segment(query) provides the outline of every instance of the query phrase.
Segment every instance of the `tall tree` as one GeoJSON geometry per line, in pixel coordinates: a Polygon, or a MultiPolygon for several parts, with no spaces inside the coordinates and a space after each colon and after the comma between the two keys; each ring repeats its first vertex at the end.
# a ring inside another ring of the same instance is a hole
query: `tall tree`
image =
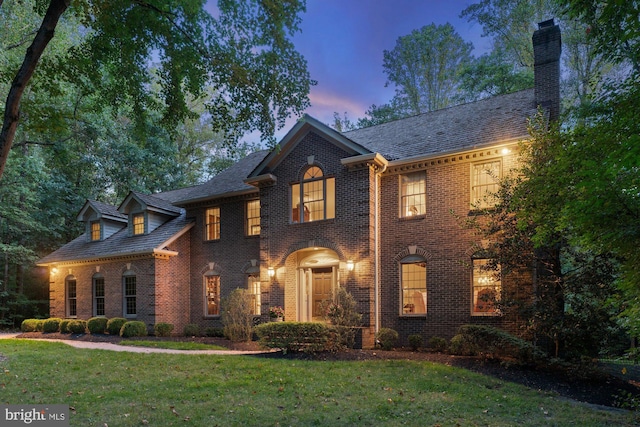
{"type": "Polygon", "coordinates": [[[459,89],[459,75],[462,68],[471,58],[472,44],[465,42],[455,31],[452,25],[448,23],[440,26],[433,24],[424,27],[398,39],[393,50],[384,52],[383,67],[389,83],[395,84],[396,92],[393,103],[402,115],[417,114],[446,107],[452,103],[459,89]]]}
{"type": "MultiPolygon", "coordinates": [[[[53,92],[63,79],[74,84],[85,94],[99,93],[104,103],[116,110],[124,105],[131,106],[130,119],[135,123],[138,138],[144,138],[148,129],[144,124],[150,111],[159,111],[162,126],[171,133],[190,114],[186,100],[189,95],[195,98],[203,95],[202,89],[208,84],[217,88],[215,95],[206,100],[214,129],[222,133],[231,146],[247,131],[258,130],[266,140],[272,141],[275,130],[283,126],[289,115],[301,113],[309,104],[307,96],[311,83],[304,58],[295,51],[289,37],[299,29],[299,15],[305,8],[303,1],[272,2],[220,0],[215,19],[206,10],[204,0],[177,0],[159,1],[120,0],[112,2],[84,0],[69,5],[69,0],[50,0],[40,27],[29,40],[34,40],[26,52],[8,93],[0,142],[0,179],[13,142],[20,118],[22,96],[60,21],[78,20],[76,42],[64,56],[57,56],[41,64],[40,73],[45,88],[53,92]],[[152,58],[159,58],[158,72],[154,75],[148,70],[152,58]],[[153,77],[159,79],[161,91],[151,92],[153,77]]],[[[42,17],[44,12],[37,2],[33,12],[42,17]]]]}

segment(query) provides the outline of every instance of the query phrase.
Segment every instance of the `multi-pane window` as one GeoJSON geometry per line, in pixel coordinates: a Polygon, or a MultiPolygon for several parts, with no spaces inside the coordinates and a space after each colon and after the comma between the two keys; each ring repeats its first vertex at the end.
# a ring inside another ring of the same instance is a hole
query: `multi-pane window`
{"type": "Polygon", "coordinates": [[[419,314],[426,314],[427,304],[427,292],[426,263],[424,260],[414,261],[402,261],[401,268],[402,314],[408,315],[419,314]]]}
{"type": "Polygon", "coordinates": [[[99,241],[101,238],[101,225],[99,221],[94,221],[96,222],[91,222],[91,241],[99,241]]]}
{"type": "Polygon", "coordinates": [[[261,315],[261,286],[259,277],[256,275],[249,275],[248,278],[248,286],[249,292],[252,297],[252,313],[255,315],[261,315]]]}
{"type": "Polygon", "coordinates": [[[137,315],[137,291],[136,276],[132,275],[128,275],[123,277],[124,311],[124,317],[133,317],[137,315]]]}
{"type": "Polygon", "coordinates": [[[305,172],[300,183],[293,184],[291,187],[291,209],[292,215],[291,219],[293,223],[315,221],[335,218],[335,178],[329,178],[325,177],[321,169],[316,166],[311,166],[305,172]]]}
{"type": "Polygon", "coordinates": [[[205,316],[216,316],[220,314],[220,276],[215,274],[208,274],[204,276],[205,309],[205,316]]]}
{"type": "Polygon", "coordinates": [[[489,208],[495,205],[496,201],[495,196],[499,188],[499,180],[501,176],[502,168],[502,164],[500,159],[492,161],[473,164],[471,172],[471,206],[475,209],[480,209],[489,208]]]}
{"type": "Polygon", "coordinates": [[[210,208],[205,211],[205,240],[216,240],[220,239],[220,210],[219,206],[214,208],[210,208]]]}
{"type": "Polygon", "coordinates": [[[426,212],[426,176],[425,172],[421,171],[400,176],[400,204],[401,208],[400,215],[402,217],[410,217],[420,215],[424,215],[426,212]]]}
{"type": "Polygon", "coordinates": [[[133,217],[133,234],[135,235],[139,235],[144,234],[145,230],[145,222],[144,215],[145,214],[141,213],[139,214],[135,214],[133,217]]]}
{"type": "Polygon", "coordinates": [[[77,283],[75,277],[70,277],[65,280],[66,296],[66,313],[67,317],[77,317],[77,283]]]}
{"type": "Polygon", "coordinates": [[[94,316],[105,316],[105,291],[104,278],[99,276],[93,277],[93,310],[94,316]]]}
{"type": "Polygon", "coordinates": [[[490,264],[488,259],[473,259],[473,274],[472,295],[473,301],[472,314],[477,315],[493,315],[498,314],[497,302],[500,300],[501,284],[499,277],[500,272],[490,264]]]}
{"type": "Polygon", "coordinates": [[[260,200],[251,200],[246,203],[246,235],[250,236],[259,235],[260,233],[260,200]]]}

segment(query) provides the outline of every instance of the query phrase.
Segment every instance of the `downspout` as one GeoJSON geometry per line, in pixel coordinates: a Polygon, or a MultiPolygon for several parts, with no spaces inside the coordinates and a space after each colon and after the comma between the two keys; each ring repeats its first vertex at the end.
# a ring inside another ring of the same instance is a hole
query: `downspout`
{"type": "Polygon", "coordinates": [[[386,169],[386,164],[381,167],[377,167],[375,170],[374,180],[374,290],[375,294],[374,299],[374,332],[377,334],[380,328],[380,303],[379,299],[380,287],[380,277],[379,273],[380,263],[380,221],[379,200],[381,175],[386,169]]]}

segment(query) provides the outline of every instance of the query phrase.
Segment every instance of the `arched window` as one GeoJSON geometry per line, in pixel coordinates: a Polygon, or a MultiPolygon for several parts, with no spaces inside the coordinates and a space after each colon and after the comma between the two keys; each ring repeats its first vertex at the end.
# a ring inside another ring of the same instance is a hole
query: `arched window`
{"type": "Polygon", "coordinates": [[[220,315],[220,276],[218,272],[214,270],[209,270],[204,274],[203,279],[204,301],[205,301],[204,312],[205,316],[216,316],[220,315]]]}
{"type": "Polygon", "coordinates": [[[77,317],[77,282],[75,276],[67,276],[65,279],[65,285],[66,317],[73,318],[77,317]]]}
{"type": "Polygon", "coordinates": [[[92,281],[93,307],[93,315],[97,317],[98,316],[105,316],[105,291],[104,276],[98,273],[93,276],[92,281]]]}
{"type": "Polygon", "coordinates": [[[291,210],[292,214],[291,219],[292,223],[308,222],[335,218],[335,178],[331,177],[325,177],[323,171],[317,166],[311,166],[305,170],[300,182],[291,185],[291,210]]]}
{"type": "Polygon", "coordinates": [[[137,280],[136,276],[134,272],[129,270],[123,274],[123,313],[124,317],[137,317],[137,280]]]}
{"type": "Polygon", "coordinates": [[[418,255],[409,255],[400,261],[401,300],[401,313],[404,315],[423,315],[427,313],[427,279],[426,260],[422,257],[418,255]]]}

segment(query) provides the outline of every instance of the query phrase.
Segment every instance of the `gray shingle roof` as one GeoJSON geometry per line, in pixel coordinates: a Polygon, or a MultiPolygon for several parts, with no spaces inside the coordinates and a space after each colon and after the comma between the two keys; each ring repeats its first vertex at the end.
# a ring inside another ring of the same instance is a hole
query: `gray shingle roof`
{"type": "Polygon", "coordinates": [[[347,132],[343,135],[372,151],[380,153],[389,160],[393,160],[470,148],[501,141],[527,137],[527,119],[536,113],[536,108],[533,88],[517,92],[489,98],[386,123],[370,127],[347,132]]]}
{"type": "Polygon", "coordinates": [[[158,210],[165,211],[169,213],[180,214],[181,208],[175,206],[166,200],[155,195],[149,195],[137,192],[132,192],[138,199],[147,205],[147,208],[154,208],[158,210]]]}
{"type": "Polygon", "coordinates": [[[169,221],[156,229],[150,234],[134,236],[130,236],[126,227],[103,241],[89,241],[86,233],[73,240],[52,253],[39,260],[37,264],[41,265],[74,260],[90,260],[136,253],[151,252],[155,249],[163,249],[161,246],[193,223],[193,219],[187,219],[183,212],[181,215],[169,221]]]}

